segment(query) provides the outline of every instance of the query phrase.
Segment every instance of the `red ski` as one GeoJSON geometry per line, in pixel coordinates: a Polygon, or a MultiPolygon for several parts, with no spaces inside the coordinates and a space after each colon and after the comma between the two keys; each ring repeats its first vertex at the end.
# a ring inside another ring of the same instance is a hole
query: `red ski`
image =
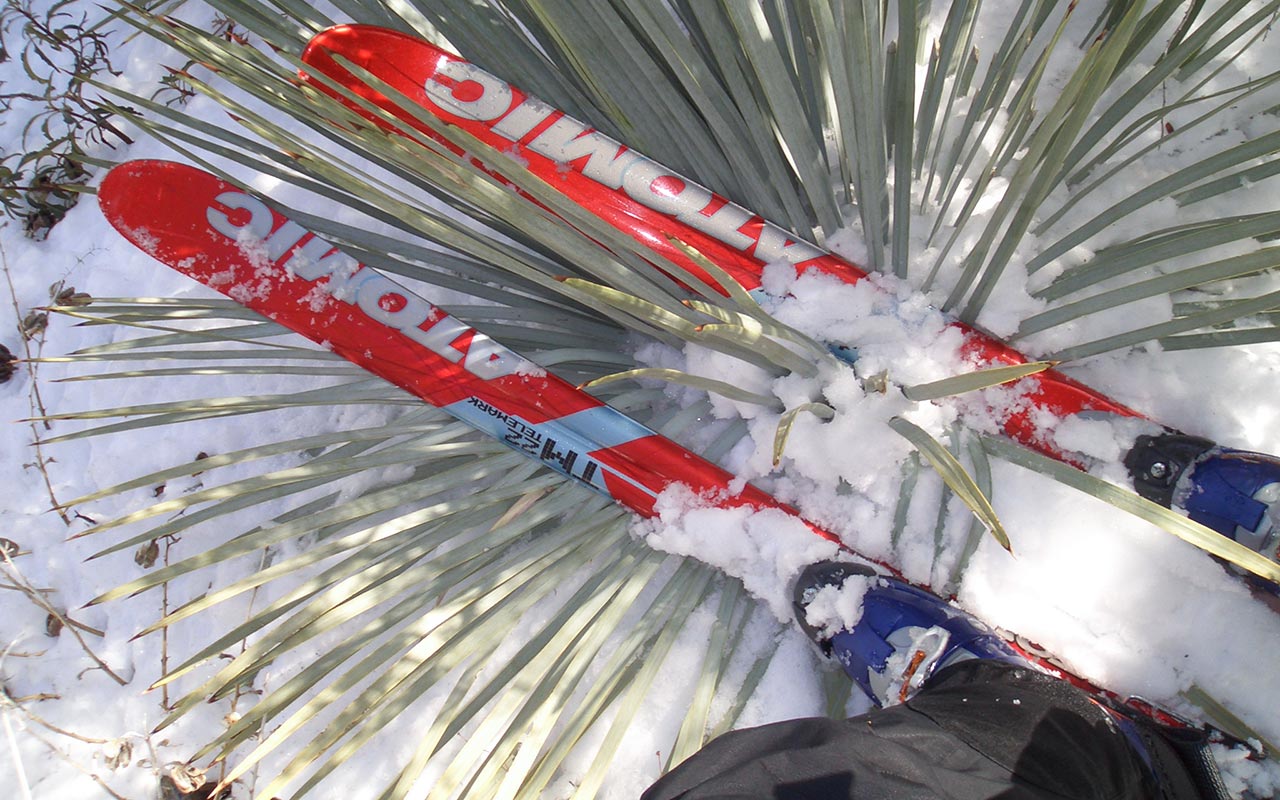
{"type": "MultiPolygon", "coordinates": [[[[760,279],[766,263],[788,260],[800,271],[816,270],[853,283],[867,276],[865,270],[793,234],[680,175],[462,59],[416,37],[374,26],[343,25],[324,30],[312,39],[302,57],[308,67],[395,116],[422,133],[452,147],[406,109],[342,64],[352,63],[449,125],[454,125],[516,160],[575,203],[689,272],[715,285],[701,268],[667,239],[673,235],[708,257],[751,293],[764,293],[760,279]]],[[[1280,460],[1268,455],[1230,449],[1152,422],[1153,434],[1141,436],[1125,458],[1136,491],[1153,502],[1186,510],[1191,518],[1277,561],[1280,553],[1280,460]]],[[[1015,441],[1076,466],[1081,466],[1054,446],[1037,420],[1092,412],[1145,419],[1141,414],[1053,369],[1023,379],[1027,403],[1001,417],[1003,431],[1015,441]]],[[[1020,364],[1028,359],[1004,343],[959,321],[952,323],[964,333],[967,353],[980,367],[1020,364]]],[[[354,102],[347,104],[377,123],[386,124],[354,102]]],[[[303,73],[318,88],[339,95],[303,73]]],[[[834,342],[837,346],[857,347],[857,342],[834,342]]],[[[477,160],[478,168],[497,174],[477,160]]]]}
{"type": "MultiPolygon", "coordinates": [[[[730,491],[731,474],[660,435],[480,333],[375,270],[362,265],[245,191],[201,170],[178,163],[143,160],[119,165],[108,174],[97,195],[104,215],[120,233],[154,258],[290,329],[567,476],[588,484],[642,515],[652,516],[655,496],[675,481],[730,505],[790,509],[754,487],[730,491]]],[[[811,525],[821,535],[836,542],[836,536],[811,525]]]]}
{"type": "MultiPolygon", "coordinates": [[[[852,283],[866,277],[866,270],[804,240],[665,167],[477,67],[418,38],[374,26],[346,25],[327,29],[311,40],[302,61],[447,146],[446,142],[392,100],[359,80],[334,59],[339,57],[363,68],[435,115],[527,165],[527,169],[578,204],[666,258],[714,285],[705,272],[666,237],[674,235],[708,257],[751,293],[764,293],[760,279],[766,263],[786,259],[800,271],[818,270],[852,283]]],[[[1028,378],[1037,384],[1029,394],[1033,406],[1060,416],[1091,410],[1136,417],[1140,414],[1053,370],[1028,378]]],[[[1025,357],[1005,344],[957,322],[965,330],[968,354],[986,366],[1027,363],[1025,357]]],[[[1058,454],[1040,435],[1028,411],[1005,419],[1007,434],[1043,452],[1058,454]]]]}

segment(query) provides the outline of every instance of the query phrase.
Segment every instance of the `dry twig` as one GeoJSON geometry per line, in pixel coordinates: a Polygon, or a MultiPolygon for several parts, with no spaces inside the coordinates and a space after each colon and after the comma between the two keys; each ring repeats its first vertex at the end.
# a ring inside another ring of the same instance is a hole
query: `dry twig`
{"type": "MultiPolygon", "coordinates": [[[[30,373],[30,401],[33,417],[46,417],[47,413],[40,394],[36,363],[32,360],[40,356],[44,341],[43,335],[39,336],[36,352],[32,352],[31,339],[24,335],[19,337],[26,356],[25,362],[30,373]]],[[[65,525],[71,525],[71,520],[57,499],[47,468],[49,461],[43,454],[41,436],[34,420],[31,424],[36,459],[34,464],[41,472],[52,506],[65,525]]],[[[16,320],[24,320],[18,301],[16,291],[3,245],[0,243],[0,267],[5,275],[16,320]]],[[[46,429],[51,428],[46,420],[45,425],[46,429]]]]}
{"type": "Polygon", "coordinates": [[[80,630],[103,637],[102,632],[70,619],[47,601],[42,593],[29,584],[21,574],[12,560],[6,553],[0,553],[1,558],[9,573],[9,578],[39,607],[47,612],[51,618],[57,621],[76,638],[84,651],[101,669],[121,686],[128,685],[127,681],[115,673],[90,647],[81,635],[80,630]]]}

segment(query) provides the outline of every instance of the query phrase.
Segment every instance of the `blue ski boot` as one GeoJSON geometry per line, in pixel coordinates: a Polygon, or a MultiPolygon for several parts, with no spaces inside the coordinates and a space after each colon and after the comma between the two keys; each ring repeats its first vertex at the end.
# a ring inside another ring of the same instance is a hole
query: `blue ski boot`
{"type": "MultiPolygon", "coordinates": [[[[1183,508],[1192,519],[1276,561],[1280,560],[1280,459],[1269,455],[1220,447],[1210,440],[1171,432],[1155,436],[1139,436],[1124,460],[1138,493],[1147,499],[1165,506],[1183,508]]],[[[1257,578],[1257,583],[1279,594],[1280,587],[1257,578]]]]}
{"type": "Polygon", "coordinates": [[[877,576],[875,571],[862,565],[834,562],[822,562],[809,566],[798,579],[793,596],[794,611],[802,628],[828,655],[837,659],[851,679],[881,708],[909,700],[932,674],[944,667],[970,659],[990,659],[1022,666],[1032,666],[1005,641],[974,617],[938,597],[895,578],[878,576],[862,598],[862,618],[851,628],[826,636],[807,621],[807,609],[822,588],[842,586],[850,576],[877,576]]]}
{"type": "MultiPolygon", "coordinates": [[[[1141,721],[1073,689],[1059,678],[1040,670],[979,620],[936,596],[861,565],[825,561],[806,568],[796,583],[792,604],[801,627],[829,655],[837,659],[855,683],[882,709],[914,699],[913,709],[947,731],[1002,730],[1004,744],[985,735],[979,738],[988,749],[976,748],[989,759],[997,752],[1006,764],[1022,764],[1021,755],[1035,751],[1035,738],[1042,727],[1048,736],[1065,737],[1063,745],[1086,748],[1078,752],[1106,752],[1145,775],[1140,796],[1156,798],[1199,797],[1208,800],[1229,800],[1201,729],[1163,728],[1150,721],[1141,721]],[[831,634],[822,632],[809,621],[808,609],[826,587],[842,587],[849,578],[871,579],[862,600],[862,617],[850,628],[831,634]],[[1007,669],[1008,685],[980,680],[968,683],[976,671],[994,671],[972,661],[979,659],[1028,669],[1007,669]],[[923,685],[943,669],[968,661],[972,665],[938,677],[940,694],[914,697],[923,685]],[[1105,743],[1121,737],[1133,755],[1131,763],[1105,743]],[[963,703],[977,701],[958,712],[955,706],[956,685],[962,688],[963,703]],[[1015,697],[1014,703],[998,704],[1001,695],[1015,697]],[[968,711],[978,727],[964,722],[968,711]]],[[[876,712],[856,719],[873,720],[876,712]]],[[[892,710],[880,719],[891,719],[892,710]]]]}

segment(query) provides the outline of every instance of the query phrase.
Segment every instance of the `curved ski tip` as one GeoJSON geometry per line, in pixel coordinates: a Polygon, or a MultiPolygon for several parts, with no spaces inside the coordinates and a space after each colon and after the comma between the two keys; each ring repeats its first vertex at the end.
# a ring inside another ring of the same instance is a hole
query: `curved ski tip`
{"type": "Polygon", "coordinates": [[[314,66],[318,62],[331,61],[331,54],[336,53],[349,59],[362,50],[368,51],[376,43],[391,39],[408,41],[420,46],[428,43],[418,38],[397,30],[373,25],[353,23],[342,23],[322,30],[312,37],[302,52],[301,59],[304,63],[314,66]]]}
{"type": "Polygon", "coordinates": [[[197,174],[204,174],[198,168],[182,163],[160,159],[135,159],[118,164],[109,171],[98,186],[97,196],[99,208],[111,223],[119,229],[118,222],[124,218],[129,206],[139,201],[139,191],[149,189],[155,192],[160,187],[156,179],[165,176],[180,178],[190,178],[197,174]]]}

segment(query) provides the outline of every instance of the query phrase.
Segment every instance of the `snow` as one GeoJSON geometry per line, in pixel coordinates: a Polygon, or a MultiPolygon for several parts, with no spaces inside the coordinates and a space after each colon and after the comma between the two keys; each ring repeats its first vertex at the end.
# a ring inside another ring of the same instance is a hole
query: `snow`
{"type": "Polygon", "coordinates": [[[663,493],[656,508],[657,519],[638,523],[638,528],[647,543],[656,549],[678,555],[693,555],[732,576],[740,579],[749,593],[764,600],[779,621],[788,622],[791,618],[789,587],[805,565],[840,556],[837,545],[814,535],[800,519],[777,510],[755,511],[745,508],[726,508],[708,504],[709,499],[696,496],[687,487],[677,486],[663,493]]]}
{"type": "MultiPolygon", "coordinates": [[[[149,733],[163,717],[164,692],[146,688],[161,675],[165,653],[194,653],[209,633],[198,618],[160,637],[133,638],[161,610],[155,592],[87,607],[93,598],[140,575],[130,554],[87,561],[102,545],[96,537],[68,538],[141,505],[147,490],[93,502],[64,522],[50,506],[205,452],[225,453],[274,436],[361,427],[381,420],[377,408],[346,406],[336,414],[312,408],[67,442],[34,450],[32,439],[75,429],[63,423],[13,422],[0,427],[0,534],[21,546],[0,583],[34,586],[51,605],[101,634],[82,632],[88,648],[111,669],[98,667],[73,634],[47,635],[46,611],[10,585],[0,586],[0,678],[9,697],[55,696],[19,702],[48,726],[5,702],[0,781],[24,797],[100,796],[99,779],[121,797],[154,797],[156,771],[186,760],[250,700],[204,705],[161,734],[149,733]]],[[[993,461],[994,505],[1013,542],[1013,555],[984,535],[957,595],[961,606],[1054,652],[1074,671],[1116,691],[1177,705],[1179,692],[1196,685],[1223,702],[1271,741],[1280,741],[1280,618],[1206,555],[1142,522],[1015,466],[993,461]]],[[[814,379],[775,378],[699,347],[678,352],[651,345],[640,351],[649,364],[687,369],[776,399],[784,410],[817,401],[836,409],[834,420],[801,413],[793,426],[779,468],[771,463],[779,412],[712,396],[715,417],[747,419],[751,437],[730,454],[731,467],[871,557],[893,561],[912,579],[935,584],[949,571],[971,525],[967,513],[954,499],[940,525],[936,509],[943,485],[925,466],[920,473],[904,531],[895,542],[894,520],[910,445],[886,423],[904,416],[945,441],[958,414],[956,404],[912,403],[898,390],[972,369],[961,356],[959,335],[934,308],[949,287],[939,287],[927,298],[897,280],[881,276],[852,287],[776,264],[765,273],[766,289],[789,298],[769,311],[808,334],[858,343],[857,367],[825,362],[814,379]],[[887,391],[869,389],[862,379],[883,375],[887,391]]],[[[790,618],[790,584],[804,565],[835,555],[835,547],[782,513],[717,508],[677,488],[660,498],[658,519],[635,525],[635,535],[661,551],[694,556],[736,577],[767,611],[747,622],[747,639],[777,653],[740,720],[745,725],[824,713],[824,666],[790,618]]],[[[1245,448],[1280,453],[1280,345],[1165,353],[1149,344],[1066,365],[1073,376],[1172,426],[1245,448]]],[[[42,241],[29,240],[12,220],[0,229],[0,255],[13,285],[14,303],[0,302],[0,342],[20,354],[16,323],[49,300],[51,284],[70,286],[95,296],[212,296],[153,261],[110,228],[89,198],[42,241]]],[[[1275,177],[1230,196],[1188,206],[1156,203],[1029,277],[1019,265],[1053,241],[1027,237],[979,323],[1007,335],[1044,304],[1028,294],[1061,269],[1138,230],[1158,230],[1189,220],[1280,208],[1280,188],[1275,177]]],[[[659,679],[671,691],[643,712],[603,790],[606,797],[634,797],[656,774],[653,752],[668,746],[694,688],[685,679],[696,672],[716,618],[704,608],[677,640],[659,679]]],[[[157,403],[148,381],[54,382],[92,369],[49,363],[22,367],[0,390],[0,419],[23,420],[50,411],[157,403]]],[[[1169,302],[1157,297],[1031,337],[1022,344],[1034,355],[1170,318],[1169,302]]],[[[1058,446],[1098,459],[1103,476],[1123,478],[1115,462],[1140,430],[1111,420],[1077,419],[1048,424],[1058,446]]],[[[151,38],[116,39],[112,53],[121,85],[147,97],[154,91],[167,58],[151,38]]],[[[289,377],[232,375],[169,380],[170,398],[265,394],[297,387],[289,377]]],[[[1076,223],[1198,155],[1192,147],[1169,148],[1070,213],[1076,223]]],[[[366,750],[359,775],[341,784],[343,796],[367,797],[412,750],[412,743],[388,733],[366,750]]],[[[1268,796],[1280,789],[1280,768],[1218,749],[1232,792],[1268,796]]],[[[31,354],[58,355],[103,342],[104,331],[55,317],[31,354]]],[[[824,591],[810,618],[816,625],[852,624],[865,581],[849,581],[843,591],[824,591]]],[[[172,557],[185,557],[261,520],[263,511],[248,508],[211,531],[184,531],[172,557]]],[[[1227,128],[1203,134],[1244,138],[1271,132],[1249,114],[1276,103],[1274,90],[1226,112],[1227,128]]],[[[170,609],[254,568],[246,561],[168,590],[170,609]]],[[[918,218],[913,230],[916,273],[928,271],[938,253],[918,218]]],[[[1228,72],[1276,70],[1275,48],[1266,42],[1228,72]]],[[[828,245],[858,262],[867,250],[852,227],[829,236],[828,245]]],[[[263,676],[257,688],[272,688],[306,661],[296,652],[263,676]]],[[[174,157],[156,141],[142,137],[114,157],[174,157]]],[[[427,721],[447,697],[448,681],[410,710],[427,721]]],[[[0,124],[3,153],[17,146],[21,108],[0,124]]],[[[180,498],[203,485],[200,475],[167,482],[163,497],[180,498]]],[[[1005,187],[993,180],[974,214],[990,215],[1005,187]]],[[[981,18],[996,27],[1013,0],[985,2],[981,18]]],[[[222,109],[198,97],[187,110],[226,124],[222,109]]],[[[0,67],[7,92],[28,80],[12,60],[0,67]]],[[[1072,50],[1062,49],[1041,92],[1052,92],[1072,50]]],[[[985,402],[1017,403],[1017,389],[985,392],[985,402]]],[[[364,478],[368,485],[406,477],[391,468],[364,478]]],[[[182,12],[208,22],[213,12],[193,1],[182,12]]],[[[552,784],[551,796],[566,796],[574,786],[567,775],[552,784]]],[[[245,596],[237,609],[259,608],[275,598],[245,596]]],[[[742,682],[746,666],[731,664],[727,686],[742,682]]],[[[1079,19],[1092,19],[1100,2],[1080,3],[1079,19]]],[[[953,264],[972,241],[960,241],[947,258],[953,264]]],[[[274,179],[259,178],[255,188],[278,192],[274,179]]],[[[994,46],[1002,32],[986,30],[984,41],[994,46]]],[[[336,644],[321,636],[316,654],[336,644]]],[[[718,694],[712,715],[729,703],[718,694]]]]}
{"type": "Polygon", "coordinates": [[[862,601],[867,591],[871,589],[878,579],[872,576],[863,576],[855,575],[847,578],[839,585],[825,586],[813,593],[811,598],[806,597],[805,622],[826,637],[850,629],[860,621],[862,614],[862,601]]]}

